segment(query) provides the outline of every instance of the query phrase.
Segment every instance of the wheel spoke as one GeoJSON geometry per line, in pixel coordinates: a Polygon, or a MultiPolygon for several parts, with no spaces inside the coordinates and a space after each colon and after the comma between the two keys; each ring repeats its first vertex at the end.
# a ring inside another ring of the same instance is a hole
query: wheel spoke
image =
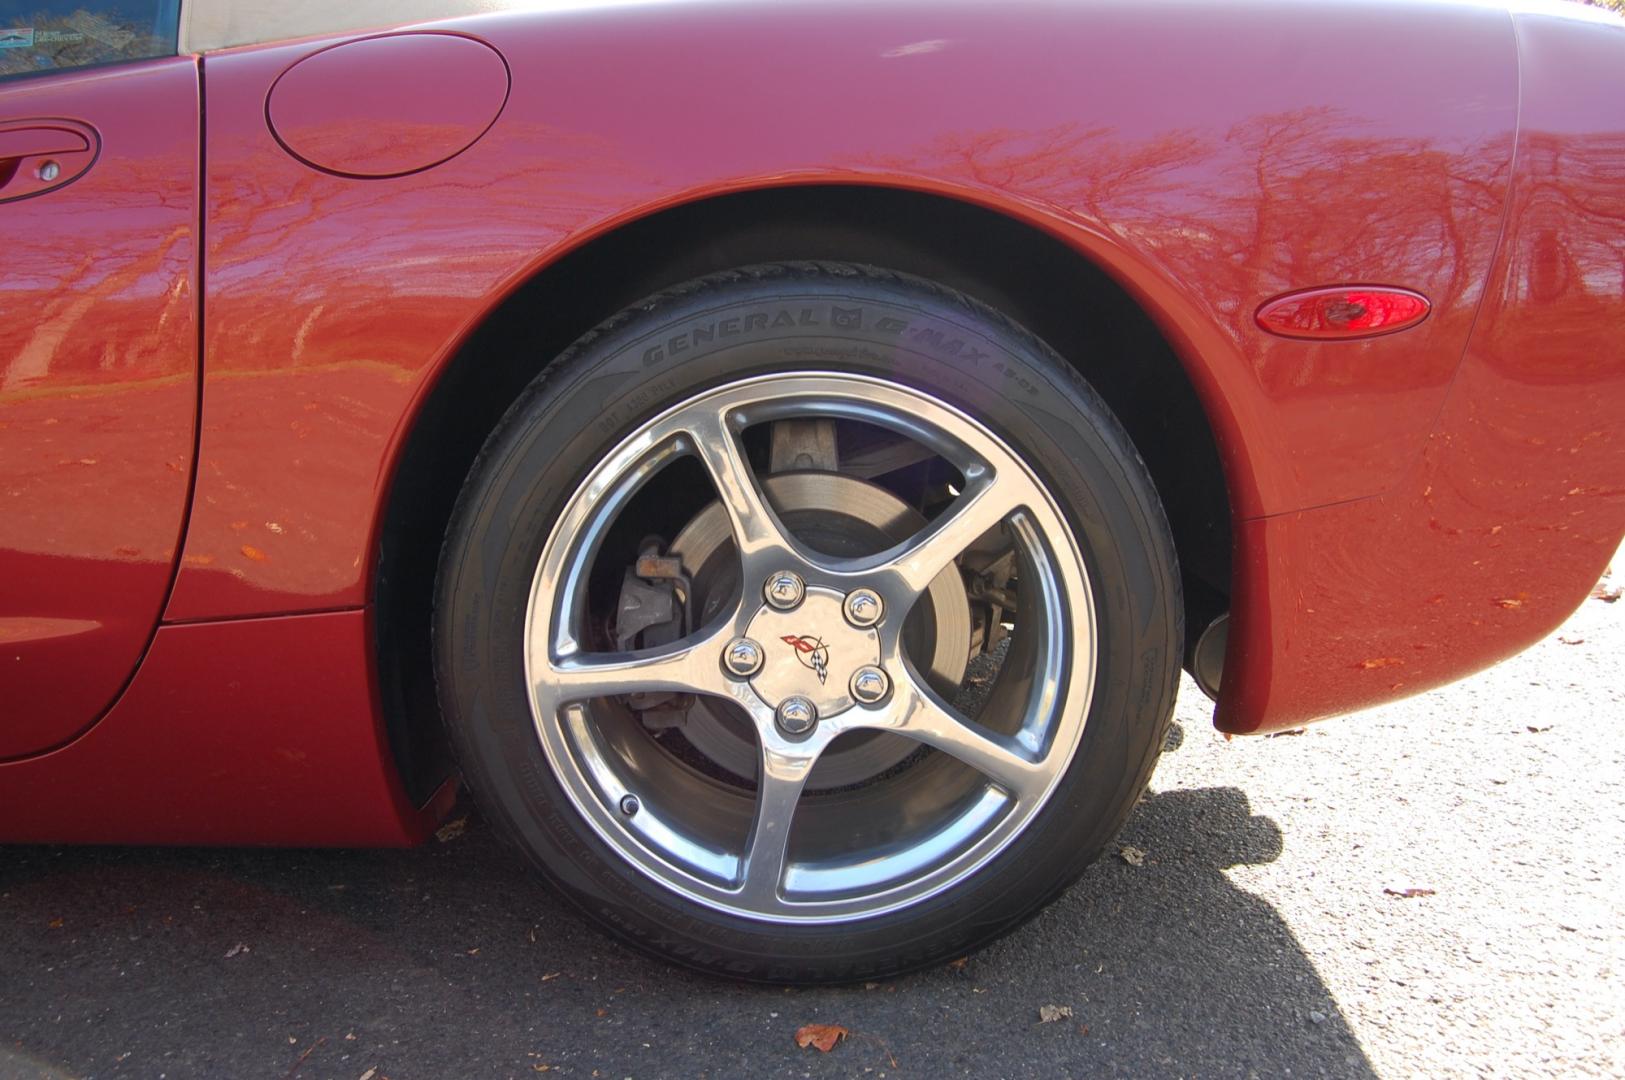
{"type": "Polygon", "coordinates": [[[709,694],[727,691],[719,668],[722,634],[713,632],[697,639],[688,639],[655,649],[626,652],[576,654],[560,659],[547,658],[538,668],[538,688],[561,704],[603,696],[643,692],[684,692],[709,694]]]}
{"type": "Polygon", "coordinates": [[[791,823],[807,779],[817,759],[816,748],[803,752],[789,752],[769,736],[770,744],[764,747],[761,756],[755,815],[741,860],[741,880],[740,899],[760,910],[776,907],[781,901],[779,890],[783,879],[791,823]]]}
{"type": "Polygon", "coordinates": [[[898,548],[882,554],[883,563],[910,597],[916,597],[924,592],[933,580],[977,539],[1026,503],[1029,498],[1029,485],[1014,477],[988,477],[967,488],[949,508],[917,536],[898,548]]]}
{"type": "Polygon", "coordinates": [[[743,559],[748,560],[765,550],[785,548],[789,546],[773,512],[764,497],[738,439],[729,427],[723,414],[708,414],[690,421],[685,426],[695,445],[696,453],[709,474],[729,518],[734,538],[743,559]]]}
{"type": "Polygon", "coordinates": [[[892,729],[946,753],[980,772],[1022,802],[1038,796],[1049,778],[1051,769],[1044,760],[1035,761],[1028,757],[1025,748],[1013,738],[995,733],[981,731],[958,717],[925,689],[917,687],[903,702],[892,729]]]}

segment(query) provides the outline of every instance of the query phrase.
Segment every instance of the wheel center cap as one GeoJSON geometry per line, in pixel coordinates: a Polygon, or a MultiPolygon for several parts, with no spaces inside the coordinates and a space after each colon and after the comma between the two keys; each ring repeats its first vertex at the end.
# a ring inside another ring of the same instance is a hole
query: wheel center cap
{"type": "Polygon", "coordinates": [[[766,705],[776,708],[782,700],[797,695],[813,703],[820,718],[830,717],[854,705],[849,686],[853,674],[861,667],[879,664],[880,642],[877,630],[852,627],[843,616],[843,595],[831,590],[811,586],[801,604],[791,611],[778,611],[764,604],[749,624],[748,636],[760,644],[765,657],[762,667],[749,683],[766,705]]]}

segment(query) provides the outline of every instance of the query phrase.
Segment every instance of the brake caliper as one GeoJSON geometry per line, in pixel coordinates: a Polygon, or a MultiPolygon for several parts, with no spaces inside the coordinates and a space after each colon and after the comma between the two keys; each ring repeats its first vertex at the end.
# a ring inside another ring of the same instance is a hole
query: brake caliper
{"type": "MultiPolygon", "coordinates": [[[[636,563],[625,571],[613,631],[617,650],[626,651],[668,644],[685,636],[693,629],[689,605],[693,589],[679,557],[663,554],[665,545],[658,536],[643,540],[636,563]]],[[[693,702],[692,695],[668,692],[636,693],[627,697],[628,707],[638,713],[646,729],[657,730],[682,725],[693,702]]]]}

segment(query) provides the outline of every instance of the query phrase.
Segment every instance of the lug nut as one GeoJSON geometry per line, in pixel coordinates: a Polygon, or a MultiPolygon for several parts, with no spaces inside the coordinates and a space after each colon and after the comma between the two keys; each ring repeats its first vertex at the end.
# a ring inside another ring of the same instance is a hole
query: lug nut
{"type": "Polygon", "coordinates": [[[884,670],[876,666],[870,665],[859,668],[853,675],[849,687],[851,695],[858,702],[868,705],[876,704],[884,698],[890,690],[890,681],[884,670]]]}
{"type": "Polygon", "coordinates": [[[640,809],[640,801],[635,795],[627,794],[622,797],[619,801],[619,807],[623,815],[630,817],[636,815],[640,809]]]}
{"type": "Polygon", "coordinates": [[[873,627],[881,621],[884,611],[884,605],[880,596],[872,590],[862,587],[846,595],[843,605],[843,611],[848,622],[852,625],[861,629],[873,627]]]}
{"type": "Polygon", "coordinates": [[[774,573],[766,581],[763,591],[766,602],[775,609],[782,611],[789,611],[800,605],[805,595],[805,584],[801,577],[792,571],[785,570],[774,573]]]}
{"type": "Polygon", "coordinates": [[[748,678],[755,675],[763,666],[764,654],[760,645],[750,638],[738,638],[731,642],[725,650],[723,659],[726,670],[731,674],[740,678],[748,678]]]}
{"type": "Polygon", "coordinates": [[[802,696],[792,696],[781,701],[776,710],[776,723],[786,734],[794,736],[804,735],[813,729],[817,722],[817,710],[811,701],[802,696]]]}

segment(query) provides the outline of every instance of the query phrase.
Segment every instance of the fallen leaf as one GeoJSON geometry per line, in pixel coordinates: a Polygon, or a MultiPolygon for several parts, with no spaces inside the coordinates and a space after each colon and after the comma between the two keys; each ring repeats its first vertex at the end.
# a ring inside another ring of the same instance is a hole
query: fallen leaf
{"type": "Polygon", "coordinates": [[[1073,1018],[1073,1011],[1070,1006],[1058,1005],[1043,1005],[1039,1009],[1040,1023],[1050,1023],[1073,1018]]]}
{"type": "Polygon", "coordinates": [[[372,1080],[377,1074],[377,1070],[375,1066],[366,1070],[359,1078],[359,1080],[372,1080]]]}
{"type": "Polygon", "coordinates": [[[1119,854],[1124,862],[1137,867],[1143,866],[1147,854],[1144,850],[1131,846],[1124,846],[1120,848],[1119,854]]]}
{"type": "Polygon", "coordinates": [[[1398,898],[1414,898],[1431,896],[1436,894],[1436,890],[1431,888],[1410,887],[1398,890],[1391,888],[1385,888],[1383,893],[1398,898]]]}
{"type": "Polygon", "coordinates": [[[799,1048],[804,1049],[811,1046],[823,1053],[828,1053],[851,1033],[845,1027],[837,1025],[808,1024],[795,1031],[795,1042],[799,1048]]]}
{"type": "Polygon", "coordinates": [[[947,967],[951,970],[956,971],[963,971],[966,967],[968,963],[968,957],[961,957],[948,963],[947,967]]]}
{"type": "Polygon", "coordinates": [[[223,957],[226,959],[230,959],[239,955],[250,951],[250,947],[245,944],[239,942],[230,948],[223,957]]]}
{"type": "Polygon", "coordinates": [[[600,1007],[595,1010],[595,1017],[602,1018],[607,1016],[607,1009],[600,1007]]]}
{"type": "Polygon", "coordinates": [[[437,841],[441,843],[447,843],[461,837],[466,830],[468,819],[467,815],[447,823],[439,828],[435,834],[437,841]]]}
{"type": "Polygon", "coordinates": [[[1548,725],[1541,727],[1530,725],[1526,725],[1526,730],[1531,733],[1540,733],[1551,730],[1552,725],[1548,725]]]}
{"type": "Polygon", "coordinates": [[[318,1049],[325,1044],[327,1040],[327,1036],[321,1036],[297,1058],[293,1066],[289,1071],[290,1076],[295,1075],[306,1060],[318,1049]]]}
{"type": "Polygon", "coordinates": [[[547,973],[542,976],[540,981],[545,982],[555,979],[561,976],[563,972],[556,971],[547,973]]]}
{"type": "Polygon", "coordinates": [[[1585,643],[1586,638],[1564,635],[1557,638],[1561,643],[1567,645],[1577,645],[1585,643]]]}
{"type": "Polygon", "coordinates": [[[1622,594],[1622,587],[1616,586],[1611,588],[1604,582],[1600,582],[1590,593],[1590,598],[1601,600],[1608,603],[1618,602],[1622,594]]]}
{"type": "Polygon", "coordinates": [[[55,917],[49,920],[48,925],[49,929],[62,929],[64,926],[64,919],[61,917],[55,917]]]}

